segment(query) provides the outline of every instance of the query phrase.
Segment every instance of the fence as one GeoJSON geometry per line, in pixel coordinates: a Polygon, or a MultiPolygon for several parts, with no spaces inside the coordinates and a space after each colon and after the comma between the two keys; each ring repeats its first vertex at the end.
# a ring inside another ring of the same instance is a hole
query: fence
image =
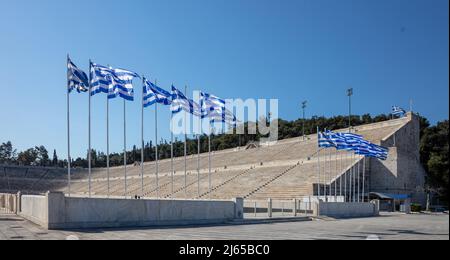
{"type": "Polygon", "coordinates": [[[16,194],[14,194],[0,193],[0,212],[5,213],[17,214],[20,210],[20,198],[20,193],[16,194]]]}
{"type": "Polygon", "coordinates": [[[286,217],[309,216],[314,214],[316,202],[312,199],[307,198],[303,199],[283,200],[275,200],[269,199],[265,201],[263,200],[244,200],[244,212],[246,218],[259,218],[286,217]]]}

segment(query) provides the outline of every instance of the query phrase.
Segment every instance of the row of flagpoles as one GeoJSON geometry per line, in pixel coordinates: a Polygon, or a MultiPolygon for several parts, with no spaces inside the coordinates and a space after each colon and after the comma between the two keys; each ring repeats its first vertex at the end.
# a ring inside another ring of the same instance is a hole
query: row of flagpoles
{"type": "MultiPolygon", "coordinates": [[[[338,195],[337,192],[337,185],[338,179],[333,179],[331,176],[332,169],[331,168],[332,154],[331,149],[335,147],[336,153],[336,173],[337,171],[338,151],[346,151],[351,152],[351,160],[353,165],[355,157],[353,156],[363,156],[362,186],[360,178],[361,173],[360,168],[360,159],[355,166],[354,164],[345,174],[339,176],[339,196],[344,197],[344,201],[357,202],[364,202],[365,192],[365,179],[366,157],[370,157],[382,160],[386,160],[390,149],[372,143],[361,136],[353,133],[337,133],[326,130],[322,133],[317,127],[318,139],[318,149],[317,153],[318,163],[318,182],[317,191],[318,197],[322,197],[322,189],[321,185],[322,181],[321,175],[320,156],[321,149],[329,149],[329,160],[330,168],[328,180],[331,182],[327,186],[327,178],[325,172],[325,165],[324,170],[323,195],[327,201],[332,197],[333,197],[331,184],[334,182],[334,194],[335,202],[338,195]],[[350,175],[349,182],[347,182],[348,176],[347,172],[350,175]],[[342,185],[342,178],[344,178],[344,185],[342,185]],[[344,193],[342,193],[342,186],[344,186],[344,193]]],[[[341,155],[341,171],[342,169],[342,153],[341,155]]]]}
{"type": "MultiPolygon", "coordinates": [[[[123,106],[124,118],[123,122],[124,142],[123,146],[124,160],[124,195],[128,196],[127,185],[126,117],[126,101],[134,101],[133,78],[141,78],[143,86],[141,118],[141,193],[144,196],[144,108],[155,105],[155,142],[156,193],[159,198],[158,131],[158,104],[169,106],[173,115],[184,111],[185,132],[184,145],[184,190],[187,198],[187,139],[186,118],[189,113],[202,119],[207,118],[209,122],[208,149],[209,155],[209,191],[211,191],[211,124],[216,122],[227,123],[235,127],[237,122],[235,115],[225,108],[225,100],[206,93],[201,93],[201,103],[199,104],[185,96],[183,92],[172,86],[171,93],[159,87],[154,83],[132,71],[121,69],[116,69],[89,62],[89,76],[72,62],[69,56],[67,56],[67,82],[68,86],[67,99],[67,123],[68,157],[68,192],[70,197],[71,191],[70,115],[70,94],[74,89],[78,92],[89,92],[88,149],[88,193],[91,198],[91,180],[92,176],[91,151],[91,97],[100,93],[107,94],[106,114],[107,128],[106,138],[107,144],[107,192],[110,196],[109,131],[109,100],[118,97],[123,98],[123,106]]],[[[172,121],[171,123],[171,190],[173,195],[174,189],[174,149],[173,145],[174,139],[172,121]]],[[[200,137],[198,133],[198,157],[197,166],[198,180],[200,180],[200,137]]],[[[200,119],[200,134],[202,128],[200,119]]],[[[187,86],[184,91],[187,92],[187,86]]],[[[198,187],[199,196],[200,191],[198,187]]]]}
{"type": "MultiPolygon", "coordinates": [[[[107,147],[107,186],[108,196],[110,195],[109,154],[109,100],[118,97],[123,98],[123,106],[124,118],[123,122],[124,140],[123,152],[124,156],[124,183],[125,197],[128,193],[127,188],[127,163],[126,140],[126,101],[134,101],[133,78],[142,78],[143,90],[142,94],[141,127],[141,194],[144,195],[144,108],[155,105],[155,142],[156,193],[159,198],[158,125],[158,105],[169,106],[173,115],[184,111],[185,122],[187,114],[189,113],[202,119],[209,118],[208,152],[209,164],[208,162],[209,174],[208,178],[209,194],[211,190],[211,124],[215,122],[229,123],[236,127],[237,121],[235,115],[225,108],[225,100],[206,93],[201,93],[201,100],[200,104],[186,97],[183,92],[172,86],[171,92],[164,90],[144,77],[140,77],[137,73],[128,70],[112,68],[89,62],[89,76],[75,65],[68,56],[67,63],[68,90],[67,95],[67,123],[68,145],[68,187],[70,196],[71,178],[70,129],[70,94],[74,89],[78,92],[89,92],[89,109],[88,172],[89,176],[88,183],[89,196],[91,196],[91,179],[92,175],[91,152],[91,97],[100,93],[107,93],[106,115],[107,119],[107,131],[106,135],[107,147]]],[[[388,149],[365,140],[362,136],[351,133],[335,133],[330,131],[320,132],[318,127],[318,176],[319,180],[317,194],[321,197],[320,148],[333,148],[337,150],[353,151],[352,158],[354,154],[364,157],[364,164],[363,169],[365,169],[365,157],[373,157],[382,160],[386,160],[388,153],[388,149]]],[[[171,195],[174,191],[174,149],[173,144],[174,140],[172,124],[171,122],[171,195]]],[[[185,194],[187,197],[187,134],[185,123],[184,153],[184,180],[185,194]]],[[[200,178],[200,135],[197,135],[198,141],[197,168],[198,182],[200,178]]],[[[331,186],[328,193],[325,183],[324,188],[325,197],[331,196],[331,186]]],[[[353,166],[351,175],[355,177],[353,166]]],[[[335,196],[337,196],[337,187],[335,187],[335,196]]],[[[347,182],[344,188],[347,192],[347,182]]],[[[330,165],[331,163],[331,150],[330,152],[330,165]]],[[[356,196],[350,196],[355,200],[356,196]]],[[[201,129],[201,119],[199,128],[201,129]]],[[[187,86],[184,91],[187,92],[187,86]]],[[[344,180],[347,181],[347,175],[344,180]]],[[[198,186],[198,195],[200,191],[198,186]]]]}

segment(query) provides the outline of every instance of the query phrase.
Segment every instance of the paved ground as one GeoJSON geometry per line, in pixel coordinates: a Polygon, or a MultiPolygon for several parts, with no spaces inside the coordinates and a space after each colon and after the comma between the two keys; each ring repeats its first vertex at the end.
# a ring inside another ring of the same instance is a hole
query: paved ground
{"type": "Polygon", "coordinates": [[[222,239],[230,240],[241,239],[245,240],[284,239],[335,239],[339,240],[346,239],[366,239],[369,235],[371,238],[405,240],[423,239],[425,240],[432,239],[449,240],[449,215],[417,215],[385,214],[376,218],[333,220],[328,219],[302,222],[285,222],[254,224],[211,226],[197,227],[130,229],[125,230],[111,229],[75,231],[47,231],[32,223],[10,214],[0,213],[0,240],[13,239],[61,240],[66,239],[97,239],[101,240],[108,239],[153,239],[170,240],[197,239],[201,240],[222,239]]]}

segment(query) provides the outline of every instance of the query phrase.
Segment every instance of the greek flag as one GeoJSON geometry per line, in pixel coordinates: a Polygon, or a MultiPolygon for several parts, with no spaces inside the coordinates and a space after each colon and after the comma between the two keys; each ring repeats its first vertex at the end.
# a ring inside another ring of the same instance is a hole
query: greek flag
{"type": "MultiPolygon", "coordinates": [[[[226,109],[222,111],[215,110],[209,111],[209,112],[206,117],[209,118],[211,124],[212,123],[217,123],[215,122],[222,123],[227,123],[231,125],[236,125],[238,121],[235,115],[230,111],[226,109]]],[[[203,119],[205,117],[204,115],[203,119]]]]}
{"type": "Polygon", "coordinates": [[[336,133],[329,131],[323,133],[319,131],[318,136],[319,147],[327,148],[334,147],[338,150],[345,150],[354,151],[355,154],[371,157],[377,158],[381,160],[387,160],[389,149],[372,143],[366,140],[361,136],[356,134],[348,133],[336,133]]]}
{"type": "Polygon", "coordinates": [[[226,108],[226,101],[216,96],[206,93],[201,92],[201,103],[203,114],[202,118],[209,118],[211,123],[219,122],[231,124],[236,125],[238,121],[234,113],[227,109],[226,108]]]}
{"type": "Polygon", "coordinates": [[[109,90],[108,94],[108,98],[111,99],[118,97],[124,98],[125,100],[134,101],[134,91],[133,87],[132,82],[135,77],[139,78],[139,75],[136,73],[128,70],[122,69],[112,69],[112,84],[109,90]]]}
{"type": "Polygon", "coordinates": [[[381,160],[387,160],[388,155],[389,151],[389,149],[385,147],[380,146],[375,144],[371,144],[371,150],[370,150],[373,155],[377,158],[381,160]]]}
{"type": "Polygon", "coordinates": [[[144,84],[143,89],[143,103],[144,107],[147,107],[152,105],[156,103],[164,104],[165,105],[169,105],[172,103],[171,98],[171,94],[167,91],[161,88],[160,88],[145,78],[143,80],[144,84]]]}
{"type": "Polygon", "coordinates": [[[203,115],[202,107],[198,104],[192,100],[187,98],[181,91],[176,88],[176,87],[172,86],[172,103],[171,110],[173,114],[180,113],[178,112],[184,111],[200,117],[203,115]]]}
{"type": "Polygon", "coordinates": [[[202,118],[202,117],[204,113],[202,109],[201,105],[190,99],[189,100],[189,101],[191,105],[191,112],[189,112],[195,116],[202,118]]]}
{"type": "Polygon", "coordinates": [[[352,150],[352,145],[351,145],[347,142],[347,138],[341,133],[335,133],[330,131],[326,134],[328,134],[329,140],[332,144],[337,150],[352,150]]]}
{"type": "Polygon", "coordinates": [[[339,135],[345,139],[346,145],[349,148],[346,150],[350,150],[357,151],[360,146],[362,140],[364,140],[362,136],[360,135],[349,133],[339,133],[339,135]]]}
{"type": "Polygon", "coordinates": [[[225,100],[221,99],[218,97],[206,93],[200,92],[201,98],[201,102],[202,108],[204,112],[204,116],[202,117],[208,117],[211,112],[213,111],[217,111],[222,114],[222,111],[225,111],[225,107],[226,103],[225,100]]]}
{"type": "Polygon", "coordinates": [[[90,65],[91,81],[91,87],[90,85],[91,91],[90,89],[91,96],[93,96],[99,93],[104,93],[108,94],[110,89],[111,88],[112,88],[113,83],[112,78],[113,80],[113,69],[105,66],[100,65],[95,63],[91,63],[90,65]]]}
{"type": "Polygon", "coordinates": [[[393,105],[391,114],[395,116],[398,116],[403,117],[406,113],[406,111],[400,107],[396,106],[394,106],[393,105]]]}
{"type": "Polygon", "coordinates": [[[82,92],[86,92],[88,91],[89,83],[88,76],[73,63],[69,57],[68,57],[67,61],[68,75],[67,73],[68,83],[68,90],[70,94],[75,88],[78,93],[82,92]]]}
{"type": "Polygon", "coordinates": [[[372,157],[382,160],[386,160],[388,156],[389,149],[375,144],[369,142],[364,140],[361,144],[361,145],[355,153],[361,155],[372,157]]]}
{"type": "Polygon", "coordinates": [[[328,134],[323,132],[319,132],[318,135],[318,146],[322,148],[328,148],[333,147],[333,145],[329,138],[328,134]]]}

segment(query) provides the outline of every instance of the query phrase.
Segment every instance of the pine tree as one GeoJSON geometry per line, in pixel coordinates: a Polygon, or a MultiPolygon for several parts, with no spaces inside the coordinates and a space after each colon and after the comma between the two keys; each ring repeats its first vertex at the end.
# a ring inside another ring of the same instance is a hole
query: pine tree
{"type": "Polygon", "coordinates": [[[56,167],[57,165],[58,167],[58,157],[56,151],[56,149],[54,149],[52,162],[52,166],[56,167]]]}

